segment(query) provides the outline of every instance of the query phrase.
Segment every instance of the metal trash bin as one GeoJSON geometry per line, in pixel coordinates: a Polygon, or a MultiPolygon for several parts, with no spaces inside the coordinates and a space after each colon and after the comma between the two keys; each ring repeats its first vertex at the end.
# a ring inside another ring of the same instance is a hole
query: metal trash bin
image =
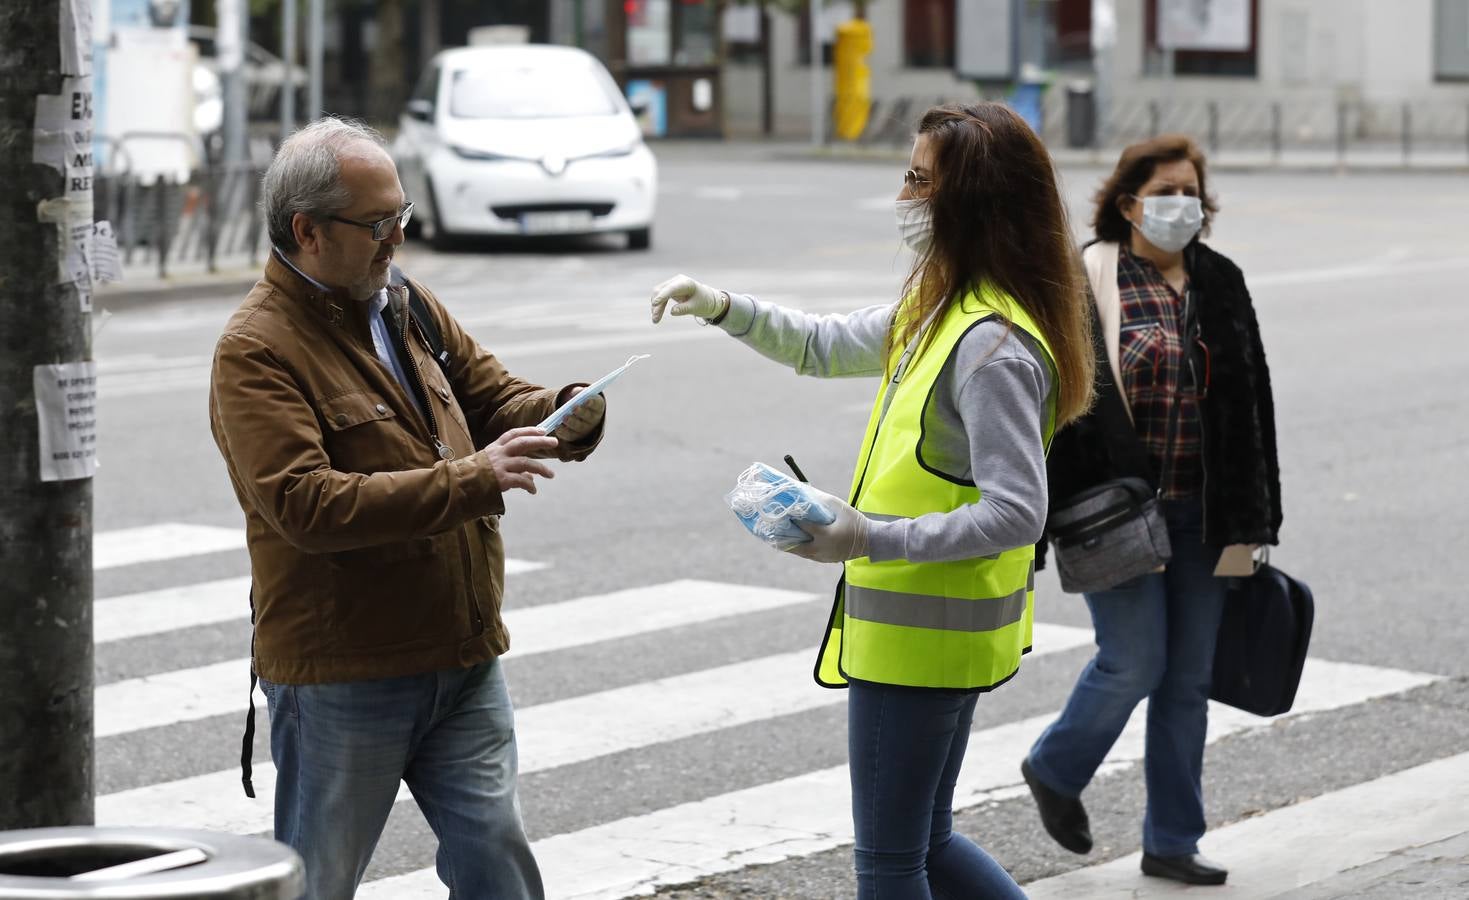
{"type": "Polygon", "coordinates": [[[1094,85],[1088,80],[1076,80],[1068,83],[1066,88],[1067,104],[1067,146],[1074,149],[1086,148],[1094,146],[1096,135],[1096,103],[1094,85]]]}
{"type": "Polygon", "coordinates": [[[300,900],[305,894],[304,866],[299,856],[287,846],[265,838],[180,829],[63,827],[0,832],[0,900],[59,900],[75,898],[106,898],[110,900],[167,900],[171,898],[218,898],[222,900],[300,900]]]}

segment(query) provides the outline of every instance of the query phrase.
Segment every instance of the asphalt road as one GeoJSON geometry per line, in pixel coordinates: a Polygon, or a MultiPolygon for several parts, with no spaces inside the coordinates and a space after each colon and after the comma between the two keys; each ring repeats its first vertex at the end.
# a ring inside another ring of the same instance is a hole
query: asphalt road
{"type": "MultiPolygon", "coordinates": [[[[714,667],[748,665],[774,654],[815,651],[836,570],[768,551],[746,535],[721,499],[745,465],[793,454],[814,483],[839,493],[846,487],[875,382],[799,379],[718,332],[685,320],[648,323],[650,289],[673,273],[813,311],[834,312],[894,300],[906,271],[890,210],[904,164],[785,159],[760,149],[696,144],[663,148],[660,201],[652,251],[629,254],[614,240],[470,245],[442,254],[410,241],[399,256],[514,373],[547,385],[591,380],[635,353],[652,353],[610,391],[608,438],[589,462],[562,466],[537,495],[511,495],[503,525],[509,556],[545,566],[510,578],[506,606],[514,611],[620,591],[646,591],[683,579],[801,592],[807,599],[758,612],[696,620],[506,662],[518,709],[555,704],[614,689],[673,684],[714,667]]],[[[1312,584],[1318,605],[1312,657],[1370,667],[1364,682],[1395,683],[1378,669],[1438,676],[1375,696],[1336,698],[1314,713],[1243,730],[1210,744],[1206,775],[1211,825],[1223,825],[1469,750],[1462,586],[1469,578],[1469,411],[1464,278],[1469,274],[1469,180],[1460,175],[1216,172],[1208,184],[1222,206],[1209,243],[1241,264],[1255,299],[1274,382],[1286,521],[1273,562],[1312,584]]],[[[241,517],[206,424],[207,363],[216,335],[238,299],[204,287],[186,296],[97,298],[115,313],[95,342],[101,392],[96,527],[100,534],[176,522],[239,529],[241,517]]],[[[523,779],[527,828],[550,849],[555,839],[844,764],[844,712],[838,694],[803,709],[645,741],[530,772],[523,779]]],[[[1084,862],[1049,844],[1025,799],[998,793],[961,815],[961,823],[1024,882],[1136,851],[1141,817],[1141,766],[1122,762],[1088,791],[1100,847],[1084,862]]],[[[231,710],[100,738],[98,794],[106,796],[230,768],[241,718],[231,710]]],[[[849,848],[838,838],[818,852],[754,854],[665,881],[705,880],[672,896],[834,897],[850,895],[849,848]]],[[[98,645],[98,684],[122,686],[247,656],[248,625],[237,618],[118,638],[98,645]]],[[[113,565],[97,572],[98,603],[249,574],[245,553],[236,549],[113,565]]],[[[1055,712],[1088,655],[1080,646],[1029,660],[1015,683],[983,699],[975,729],[990,729],[1055,712]]],[[[368,879],[402,875],[432,864],[432,835],[409,803],[396,810],[368,879]]],[[[1089,629],[1084,605],[1041,574],[1036,618],[1052,625],[1089,629]]],[[[1100,170],[1063,172],[1077,234],[1084,234],[1100,170]]],[[[1020,756],[997,761],[1013,773],[1020,756]]]]}

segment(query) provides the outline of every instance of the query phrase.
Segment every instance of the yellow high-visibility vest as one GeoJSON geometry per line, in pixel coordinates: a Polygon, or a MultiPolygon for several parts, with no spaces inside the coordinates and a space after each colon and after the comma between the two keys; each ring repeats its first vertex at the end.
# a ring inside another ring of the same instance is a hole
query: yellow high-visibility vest
{"type": "MultiPolygon", "coordinates": [[[[847,561],[816,668],[816,681],[826,687],[842,687],[851,678],[887,684],[956,689],[992,688],[1011,678],[1031,645],[1034,578],[1034,546],[1027,545],[989,557],[942,562],[872,561],[865,557],[847,561]]],[[[876,396],[849,496],[855,508],[874,519],[889,520],[946,512],[983,500],[975,483],[958,481],[925,467],[918,453],[924,412],[939,374],[965,334],[982,322],[998,316],[1032,337],[1042,348],[1055,380],[1054,357],[1039,328],[1025,311],[1004,293],[987,284],[981,291],[968,293],[930,325],[935,333],[910,360],[895,347],[887,378],[876,396]]],[[[1056,393],[1054,386],[1046,405],[1043,437],[1047,450],[1054,432],[1056,393]]]]}

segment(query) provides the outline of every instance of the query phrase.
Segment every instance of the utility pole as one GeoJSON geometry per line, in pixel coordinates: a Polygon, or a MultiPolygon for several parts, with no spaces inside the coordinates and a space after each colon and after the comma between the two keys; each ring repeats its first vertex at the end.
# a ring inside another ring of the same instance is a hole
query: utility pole
{"type": "Polygon", "coordinates": [[[295,77],[297,53],[297,39],[298,21],[296,0],[283,0],[281,15],[281,54],[284,70],[281,87],[279,108],[280,118],[280,141],[284,142],[295,130],[296,114],[296,90],[295,77]]]}
{"type": "Polygon", "coordinates": [[[823,11],[823,0],[807,0],[808,24],[808,38],[811,72],[810,90],[811,94],[811,142],[813,147],[821,147],[824,142],[825,115],[825,75],[822,56],[822,38],[821,31],[823,11]]]}
{"type": "Polygon", "coordinates": [[[309,123],[321,117],[324,110],[323,92],[324,18],[324,0],[308,0],[309,6],[308,29],[308,100],[305,120],[309,123]]]}
{"type": "Polygon", "coordinates": [[[0,180],[0,334],[0,685],[0,830],[93,823],[94,813],[92,578],[92,469],[95,459],[95,376],[90,359],[90,265],[84,253],[92,233],[91,3],[86,0],[5,0],[0,6],[0,180]]]}
{"type": "Polygon", "coordinates": [[[245,0],[216,0],[216,37],[217,57],[221,71],[224,107],[223,136],[223,161],[228,164],[239,164],[248,157],[248,129],[247,91],[244,74],[244,50],[248,32],[248,11],[245,0]]]}

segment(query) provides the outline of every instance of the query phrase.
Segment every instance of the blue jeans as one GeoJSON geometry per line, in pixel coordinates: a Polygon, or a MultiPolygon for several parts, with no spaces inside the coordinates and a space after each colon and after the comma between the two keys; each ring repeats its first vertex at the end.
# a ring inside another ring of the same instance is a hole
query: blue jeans
{"type": "Polygon", "coordinates": [[[978,693],[906,688],[854,681],[850,683],[848,715],[850,770],[855,841],[855,862],[859,900],[961,900],[1024,900],[1025,895],[1005,870],[971,840],[952,832],[952,797],[967,745],[978,693]]]}
{"type": "Polygon", "coordinates": [[[516,793],[517,756],[511,704],[498,660],[469,668],[370,681],[304,685],[275,684],[261,680],[271,719],[271,751],[276,768],[275,837],[298,851],[305,861],[309,900],[347,900],[360,884],[402,782],[406,782],[439,842],[436,870],[456,900],[521,900],[544,897],[541,878],[522,825],[516,793]]]}
{"type": "Polygon", "coordinates": [[[1147,808],[1143,828],[1143,850],[1154,855],[1171,856],[1198,853],[1198,840],[1206,830],[1201,782],[1214,651],[1227,581],[1212,575],[1222,549],[1202,542],[1202,507],[1196,500],[1164,504],[1173,554],[1165,572],[1143,575],[1113,589],[1084,595],[1093,619],[1098,652],[1083,671],[1058,719],[1037,739],[1028,757],[1035,776],[1058,793],[1075,798],[1086,787],[1141,700],[1148,699],[1144,768],[1147,792],[1147,808]]]}

